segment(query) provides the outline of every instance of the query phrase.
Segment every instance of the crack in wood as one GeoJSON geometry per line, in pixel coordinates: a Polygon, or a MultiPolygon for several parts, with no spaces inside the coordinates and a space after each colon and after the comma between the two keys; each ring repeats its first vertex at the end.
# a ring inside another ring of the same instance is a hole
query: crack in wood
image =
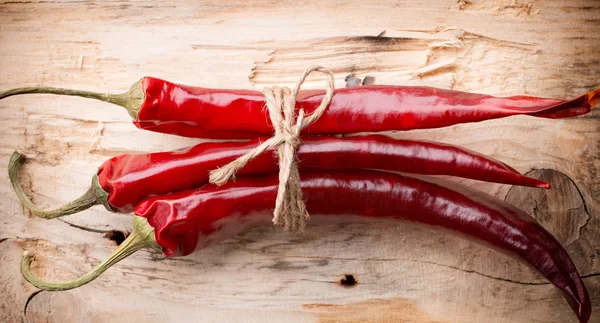
{"type": "Polygon", "coordinates": [[[330,260],[353,261],[376,262],[404,261],[423,263],[438,266],[455,270],[461,271],[466,273],[479,275],[490,279],[517,284],[524,285],[547,285],[551,283],[547,282],[526,282],[499,277],[494,276],[487,274],[482,273],[474,270],[470,270],[450,265],[442,264],[430,261],[425,260],[402,258],[389,258],[367,259],[348,258],[332,257],[321,257],[299,256],[294,256],[294,258],[308,258],[306,259],[320,258],[318,259],[324,258],[330,260]]]}
{"type": "Polygon", "coordinates": [[[28,306],[31,302],[35,296],[39,295],[44,290],[38,290],[29,295],[24,305],[23,313],[25,317],[27,314],[27,310],[28,306]]]}
{"type": "Polygon", "coordinates": [[[298,279],[298,281],[303,281],[317,283],[334,284],[339,284],[339,281],[331,281],[321,280],[309,279],[301,278],[303,279],[298,279]]]}
{"type": "MultiPolygon", "coordinates": [[[[268,53],[268,59],[263,61],[255,61],[248,78],[252,84],[291,82],[291,75],[299,73],[296,67],[299,61],[321,60],[332,71],[338,73],[395,73],[410,79],[439,76],[443,79],[456,81],[454,77],[465,60],[470,61],[473,55],[480,55],[481,47],[485,46],[499,51],[504,48],[520,58],[539,53],[541,48],[539,43],[509,40],[453,28],[430,30],[393,30],[389,32],[385,30],[377,35],[315,38],[301,44],[295,43],[273,44],[273,50],[268,53]]],[[[507,66],[512,66],[510,61],[506,61],[507,66]]]]}
{"type": "Polygon", "coordinates": [[[588,225],[592,218],[590,213],[588,210],[585,197],[579,188],[574,181],[570,178],[569,178],[575,187],[577,191],[577,192],[581,198],[583,204],[584,212],[587,216],[587,218],[584,224],[579,227],[577,240],[576,238],[575,242],[576,241],[582,238],[582,230],[588,225]]]}
{"type": "Polygon", "coordinates": [[[600,271],[599,273],[595,273],[584,275],[581,276],[582,279],[586,278],[599,277],[600,275],[600,271]]]}
{"type": "Polygon", "coordinates": [[[96,229],[83,226],[71,223],[60,218],[56,218],[60,221],[70,226],[84,231],[96,233],[107,233],[113,231],[112,229],[103,230],[101,229],[96,229]]]}
{"type": "MultiPolygon", "coordinates": [[[[588,209],[585,197],[579,187],[571,177],[564,173],[556,170],[552,170],[562,175],[571,182],[571,184],[575,187],[576,191],[581,199],[583,206],[583,210],[585,214],[587,217],[585,223],[580,226],[578,230],[578,236],[572,243],[576,242],[582,238],[582,231],[589,223],[592,218],[592,217],[588,209]]],[[[536,204],[537,206],[537,202],[536,200],[536,204]]],[[[569,211],[570,209],[566,210],[569,211]]]]}
{"type": "MultiPolygon", "coordinates": [[[[138,267],[122,266],[121,267],[123,270],[120,272],[125,276],[136,276],[145,278],[149,281],[159,280],[168,282],[176,284],[178,284],[182,283],[182,281],[169,279],[167,278],[149,274],[145,274],[138,272],[138,267]]],[[[198,282],[194,282],[194,284],[204,284],[199,282],[198,282]]],[[[189,281],[186,280],[185,283],[189,285],[189,281]]]]}

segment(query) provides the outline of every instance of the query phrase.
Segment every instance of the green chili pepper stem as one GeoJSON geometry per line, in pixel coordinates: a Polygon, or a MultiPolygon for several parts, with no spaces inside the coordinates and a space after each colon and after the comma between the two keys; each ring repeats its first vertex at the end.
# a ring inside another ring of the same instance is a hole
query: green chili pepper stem
{"type": "Polygon", "coordinates": [[[15,151],[10,158],[8,169],[9,178],[13,188],[17,196],[23,205],[33,214],[39,217],[47,219],[52,219],[79,212],[98,204],[103,204],[110,212],[112,209],[108,203],[108,193],[101,188],[97,175],[93,176],[91,187],[82,196],[71,202],[59,208],[52,210],[43,210],[38,207],[26,196],[21,187],[18,174],[19,167],[25,156],[15,151]]]}
{"type": "Polygon", "coordinates": [[[90,272],[83,276],[73,281],[59,283],[42,281],[32,273],[30,267],[36,255],[25,250],[22,256],[21,263],[21,272],[24,278],[30,283],[41,290],[52,291],[61,291],[68,290],[82,286],[94,280],[110,267],[139,250],[147,248],[154,249],[162,252],[162,248],[156,242],[154,235],[154,228],[149,224],[145,218],[134,216],[134,227],[131,233],[107,259],[90,272]]]}
{"type": "Polygon", "coordinates": [[[49,87],[31,87],[15,88],[4,92],[0,92],[0,99],[6,98],[14,95],[29,94],[51,94],[71,96],[75,96],[94,99],[110,103],[124,107],[133,118],[137,121],[138,114],[145,97],[141,84],[141,81],[137,81],[127,92],[119,94],[110,94],[79,90],[49,87]]]}

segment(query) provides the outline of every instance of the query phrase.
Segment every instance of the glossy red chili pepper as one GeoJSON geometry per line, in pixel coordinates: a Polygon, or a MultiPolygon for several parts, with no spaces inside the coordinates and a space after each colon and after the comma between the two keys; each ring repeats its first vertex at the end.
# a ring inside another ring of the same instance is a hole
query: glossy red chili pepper
{"type": "MultiPolygon", "coordinates": [[[[312,135],[327,134],[339,134],[432,128],[505,117],[515,115],[528,115],[546,118],[566,118],[584,114],[594,108],[600,98],[600,88],[568,101],[524,96],[517,96],[502,98],[485,95],[426,87],[408,86],[363,86],[338,89],[325,113],[313,124],[306,128],[303,133],[312,135]]],[[[104,94],[92,92],[52,88],[19,88],[0,93],[0,99],[13,95],[29,93],[48,93],[88,97],[120,105],[127,109],[138,128],[152,131],[189,137],[227,139],[248,139],[272,134],[273,130],[265,108],[264,94],[256,91],[212,89],[180,85],[151,77],[145,77],[132,86],[131,90],[123,94],[104,94]]],[[[322,102],[324,91],[303,91],[298,95],[296,106],[310,113],[322,102]]]]}
{"type": "MultiPolygon", "coordinates": [[[[126,213],[132,212],[136,204],[150,196],[166,194],[177,191],[200,187],[208,182],[209,171],[230,162],[258,145],[260,138],[247,142],[202,143],[188,149],[176,151],[145,154],[127,154],[114,157],[103,163],[93,180],[91,188],[79,199],[57,210],[45,211],[35,207],[23,193],[18,182],[17,169],[21,155],[14,155],[9,168],[13,174],[10,178],[21,201],[36,215],[46,218],[53,218],[77,212],[97,204],[103,204],[111,211],[126,213]]],[[[300,170],[321,169],[329,170],[352,169],[372,169],[430,175],[447,175],[508,184],[549,188],[549,184],[534,178],[526,177],[504,163],[469,150],[451,145],[429,142],[394,139],[378,135],[342,138],[330,137],[306,137],[299,149],[298,154],[300,170]]],[[[260,155],[241,170],[239,174],[260,174],[276,172],[278,168],[274,152],[260,155]]]]}
{"type": "MultiPolygon", "coordinates": [[[[587,291],[570,257],[555,238],[532,218],[514,206],[485,194],[450,182],[425,180],[418,178],[377,172],[357,171],[356,172],[308,173],[302,176],[302,188],[308,209],[311,214],[323,215],[325,221],[341,215],[354,214],[370,218],[382,218],[414,222],[448,230],[494,248],[519,259],[534,267],[560,290],[581,321],[586,322],[591,314],[591,305],[587,291]]],[[[196,190],[184,191],[165,196],[152,197],[138,205],[134,214],[147,218],[150,225],[155,228],[155,238],[166,256],[181,256],[232,236],[252,226],[270,224],[272,219],[272,209],[276,194],[278,182],[277,176],[268,176],[261,179],[240,179],[235,183],[217,188],[211,185],[196,190]]]]}
{"type": "MultiPolygon", "coordinates": [[[[587,322],[591,312],[591,303],[586,289],[570,257],[557,240],[531,217],[508,203],[457,184],[438,180],[429,180],[376,171],[307,173],[302,176],[302,188],[310,214],[319,214],[310,221],[356,221],[358,217],[348,217],[347,213],[369,218],[388,220],[409,221],[443,229],[492,247],[525,262],[537,270],[561,291],[581,322],[587,322]]],[[[95,270],[77,280],[66,283],[49,283],[41,281],[31,273],[30,266],[34,255],[25,252],[22,261],[22,271],[25,278],[38,288],[49,290],[62,290],[74,288],[93,280],[110,266],[139,249],[150,247],[162,251],[167,257],[186,255],[197,249],[231,237],[250,227],[270,223],[278,184],[277,174],[258,178],[242,178],[219,187],[208,185],[202,188],[151,198],[137,205],[134,231],[112,256],[95,270]]]]}

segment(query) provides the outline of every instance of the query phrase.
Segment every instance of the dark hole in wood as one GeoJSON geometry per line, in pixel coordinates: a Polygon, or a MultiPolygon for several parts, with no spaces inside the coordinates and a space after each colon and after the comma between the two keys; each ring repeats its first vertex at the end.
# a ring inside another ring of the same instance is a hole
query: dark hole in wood
{"type": "Polygon", "coordinates": [[[358,283],[354,276],[350,274],[351,275],[346,274],[340,281],[340,284],[345,287],[354,287],[358,283]]]}
{"type": "Polygon", "coordinates": [[[108,232],[103,236],[106,238],[113,241],[118,245],[120,245],[126,238],[129,234],[130,233],[126,232],[115,230],[113,230],[108,232]]]}

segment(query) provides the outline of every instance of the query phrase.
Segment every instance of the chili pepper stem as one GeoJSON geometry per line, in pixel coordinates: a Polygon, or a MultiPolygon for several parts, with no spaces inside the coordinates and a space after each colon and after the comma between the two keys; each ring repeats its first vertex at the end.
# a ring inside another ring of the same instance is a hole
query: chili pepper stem
{"type": "Polygon", "coordinates": [[[24,278],[30,283],[41,290],[52,291],[61,291],[68,290],[82,286],[94,280],[110,267],[134,253],[142,249],[148,248],[162,251],[162,248],[156,242],[154,235],[154,228],[150,226],[146,218],[134,216],[134,225],[131,233],[107,259],[90,272],[83,276],[73,281],[60,283],[43,281],[34,275],[31,271],[31,264],[35,258],[35,254],[25,251],[22,256],[21,263],[21,272],[24,278]]]}
{"type": "Polygon", "coordinates": [[[29,94],[50,94],[71,96],[75,96],[94,99],[110,103],[124,107],[133,118],[137,121],[138,114],[145,98],[140,81],[137,81],[127,92],[119,94],[111,94],[69,89],[49,87],[31,87],[15,88],[4,92],[0,92],[0,99],[6,98],[14,95],[29,94]]]}
{"type": "Polygon", "coordinates": [[[98,204],[103,204],[110,212],[112,210],[108,203],[108,193],[101,188],[97,175],[93,177],[91,187],[82,196],[71,202],[59,208],[52,210],[43,210],[38,207],[26,196],[21,187],[18,174],[19,166],[24,159],[24,155],[14,151],[10,158],[8,169],[9,178],[13,188],[17,196],[23,205],[33,214],[39,217],[47,219],[52,219],[79,212],[98,204]]]}

